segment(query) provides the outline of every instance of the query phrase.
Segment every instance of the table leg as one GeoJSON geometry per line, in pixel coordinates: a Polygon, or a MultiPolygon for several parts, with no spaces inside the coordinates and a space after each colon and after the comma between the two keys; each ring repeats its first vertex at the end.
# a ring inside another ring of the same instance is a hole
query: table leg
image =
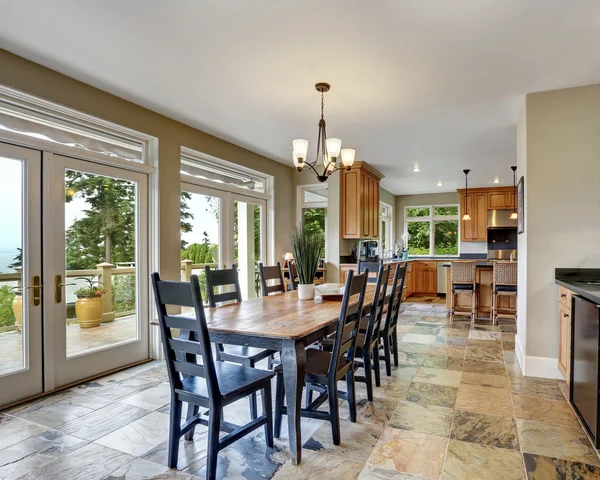
{"type": "Polygon", "coordinates": [[[293,340],[284,340],[281,355],[285,388],[289,438],[292,461],[293,465],[298,465],[301,460],[301,449],[302,445],[301,432],[301,400],[304,382],[304,371],[306,359],[306,354],[304,344],[293,340]]]}

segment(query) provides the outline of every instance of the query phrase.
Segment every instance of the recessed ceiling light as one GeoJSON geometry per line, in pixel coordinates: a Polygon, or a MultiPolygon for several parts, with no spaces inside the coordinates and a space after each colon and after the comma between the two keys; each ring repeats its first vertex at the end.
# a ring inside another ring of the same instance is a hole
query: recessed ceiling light
{"type": "Polygon", "coordinates": [[[439,187],[443,186],[443,183],[440,181],[438,181],[436,185],[439,187]]]}
{"type": "Polygon", "coordinates": [[[497,178],[491,181],[493,182],[490,182],[496,184],[501,183],[501,180],[497,178]]]}
{"type": "Polygon", "coordinates": [[[419,172],[421,171],[420,167],[416,166],[410,169],[412,170],[410,171],[415,172],[419,172]]]}

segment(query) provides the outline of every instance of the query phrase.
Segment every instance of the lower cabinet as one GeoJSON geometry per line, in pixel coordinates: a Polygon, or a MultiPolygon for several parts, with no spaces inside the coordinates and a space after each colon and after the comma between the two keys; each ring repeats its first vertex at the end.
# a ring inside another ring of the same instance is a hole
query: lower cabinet
{"type": "Polygon", "coordinates": [[[426,261],[416,261],[413,267],[414,281],[414,292],[421,294],[437,294],[437,262],[433,261],[432,262],[426,261]]]}
{"type": "Polygon", "coordinates": [[[571,322],[572,316],[570,299],[571,299],[572,292],[561,287],[559,287],[558,317],[559,331],[559,342],[558,363],[558,367],[568,385],[570,383],[571,339],[571,322]]]}

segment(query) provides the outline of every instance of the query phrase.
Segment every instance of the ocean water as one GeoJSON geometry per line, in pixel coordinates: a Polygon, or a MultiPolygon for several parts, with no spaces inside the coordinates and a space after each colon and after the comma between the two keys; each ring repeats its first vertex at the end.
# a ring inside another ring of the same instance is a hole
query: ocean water
{"type": "Polygon", "coordinates": [[[6,251],[0,251],[0,273],[5,273],[12,272],[15,270],[8,268],[8,265],[13,263],[13,260],[17,253],[16,251],[12,251],[7,253],[6,251]]]}

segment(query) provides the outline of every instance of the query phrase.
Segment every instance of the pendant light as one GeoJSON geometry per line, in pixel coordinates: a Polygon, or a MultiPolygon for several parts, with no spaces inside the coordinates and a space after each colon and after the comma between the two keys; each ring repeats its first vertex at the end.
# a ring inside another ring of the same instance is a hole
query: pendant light
{"type": "Polygon", "coordinates": [[[472,219],[471,218],[468,212],[468,203],[467,199],[468,191],[468,185],[467,178],[470,171],[470,169],[465,169],[463,171],[465,175],[465,212],[462,218],[462,220],[463,220],[467,221],[472,219]]]}
{"type": "Polygon", "coordinates": [[[510,216],[509,218],[513,220],[514,220],[518,219],[517,206],[517,202],[516,181],[516,174],[517,166],[511,166],[511,170],[513,171],[513,192],[514,200],[513,204],[514,206],[513,211],[510,216]]]}

